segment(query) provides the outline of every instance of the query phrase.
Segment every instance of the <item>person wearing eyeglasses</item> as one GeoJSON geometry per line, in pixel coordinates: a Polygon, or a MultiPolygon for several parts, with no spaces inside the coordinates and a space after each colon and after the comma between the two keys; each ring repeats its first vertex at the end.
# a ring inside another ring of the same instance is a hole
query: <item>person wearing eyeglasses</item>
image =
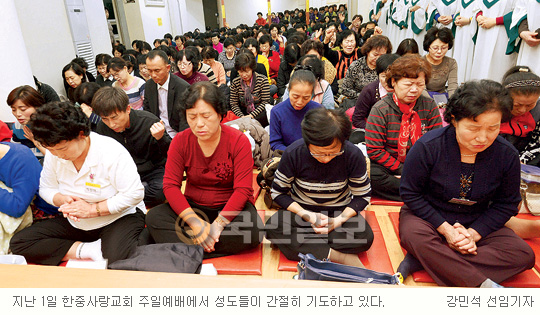
{"type": "Polygon", "coordinates": [[[299,261],[298,253],[310,253],[319,259],[329,258],[332,262],[362,267],[358,254],[369,249],[373,241],[373,231],[360,213],[370,202],[370,180],[367,174],[366,160],[360,149],[347,140],[351,133],[351,123],[343,112],[318,107],[307,112],[301,124],[302,138],[290,145],[283,153],[272,186],[272,199],[283,208],[266,221],[266,238],[276,245],[289,260],[299,261]]]}
{"type": "Polygon", "coordinates": [[[425,85],[430,82],[431,67],[427,61],[418,55],[411,54],[400,57],[389,66],[386,75],[387,85],[395,90],[373,106],[367,119],[365,136],[367,153],[371,161],[370,166],[370,175],[372,183],[373,195],[389,200],[401,201],[399,193],[400,180],[404,162],[408,151],[421,136],[430,130],[442,127],[442,121],[438,108],[433,99],[422,95],[425,85]]]}
{"type": "Polygon", "coordinates": [[[196,70],[200,67],[200,62],[196,52],[190,49],[185,49],[177,52],[177,64],[180,71],[174,74],[181,78],[191,85],[196,82],[209,81],[208,77],[201,73],[196,70]]]}
{"type": "Polygon", "coordinates": [[[142,110],[143,106],[145,86],[145,81],[142,79],[133,75],[128,72],[128,67],[133,67],[132,64],[119,57],[114,57],[109,62],[107,66],[107,72],[111,74],[116,81],[111,85],[114,87],[120,88],[128,95],[130,107],[136,110],[142,110]]]}
{"type": "Polygon", "coordinates": [[[430,64],[432,68],[432,73],[429,81],[426,85],[426,90],[433,98],[433,94],[445,94],[449,100],[458,86],[457,76],[458,78],[458,65],[455,59],[446,56],[447,52],[453,47],[454,39],[451,30],[445,27],[438,28],[433,26],[426,34],[423,44],[423,48],[427,53],[424,57],[430,64]]]}

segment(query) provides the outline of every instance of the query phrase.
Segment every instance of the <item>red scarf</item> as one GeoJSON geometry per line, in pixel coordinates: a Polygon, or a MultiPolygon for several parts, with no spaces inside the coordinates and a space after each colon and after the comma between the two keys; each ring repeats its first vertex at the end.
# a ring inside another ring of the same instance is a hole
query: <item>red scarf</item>
{"type": "Polygon", "coordinates": [[[500,134],[506,134],[513,135],[519,137],[526,137],[530,131],[535,130],[536,123],[531,113],[528,112],[520,116],[515,116],[508,122],[502,123],[500,129],[500,134]]]}
{"type": "Polygon", "coordinates": [[[422,136],[421,121],[419,115],[413,109],[416,103],[416,101],[410,104],[405,104],[399,101],[395,93],[392,96],[395,103],[396,103],[403,114],[400,126],[400,129],[398,141],[398,155],[397,159],[402,163],[404,162],[407,153],[408,143],[410,139],[413,144],[422,136]]]}

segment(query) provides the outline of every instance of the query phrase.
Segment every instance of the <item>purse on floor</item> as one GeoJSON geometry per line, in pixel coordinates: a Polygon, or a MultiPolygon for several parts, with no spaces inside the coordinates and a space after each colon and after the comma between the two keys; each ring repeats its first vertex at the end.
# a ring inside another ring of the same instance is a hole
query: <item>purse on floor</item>
{"type": "Polygon", "coordinates": [[[312,254],[305,254],[300,253],[299,256],[301,259],[297,267],[299,273],[298,278],[300,280],[320,280],[327,281],[350,282],[380,284],[390,284],[397,285],[402,283],[403,279],[400,273],[397,273],[393,275],[379,272],[363,268],[340,264],[329,261],[316,259],[312,254]]]}
{"type": "Polygon", "coordinates": [[[521,164],[521,182],[520,191],[522,199],[522,203],[520,205],[520,213],[530,213],[536,216],[540,216],[540,168],[531,165],[521,164]]]}

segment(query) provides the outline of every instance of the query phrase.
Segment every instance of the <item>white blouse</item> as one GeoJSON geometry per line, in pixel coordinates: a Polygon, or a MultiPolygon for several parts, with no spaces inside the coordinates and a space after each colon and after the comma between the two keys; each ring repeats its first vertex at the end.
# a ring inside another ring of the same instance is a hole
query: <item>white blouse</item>
{"type": "Polygon", "coordinates": [[[90,146],[86,160],[78,173],[71,161],[61,159],[49,153],[45,156],[43,169],[41,174],[39,191],[41,198],[53,205],[53,198],[58,193],[65,195],[78,197],[91,204],[107,200],[107,206],[111,215],[82,219],[78,222],[69,220],[72,226],[84,230],[91,230],[103,227],[126,215],[135,213],[137,207],[146,213],[146,208],[143,201],[144,195],[144,187],[141,182],[136,165],[129,153],[123,146],[114,139],[91,132],[90,137],[90,146]]]}

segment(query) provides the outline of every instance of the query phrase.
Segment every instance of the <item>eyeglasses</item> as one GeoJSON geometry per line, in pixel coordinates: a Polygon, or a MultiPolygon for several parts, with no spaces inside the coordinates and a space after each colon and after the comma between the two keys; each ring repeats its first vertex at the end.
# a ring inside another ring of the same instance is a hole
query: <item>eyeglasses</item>
{"type": "Polygon", "coordinates": [[[192,62],[182,62],[177,64],[180,66],[178,67],[182,68],[186,68],[190,66],[191,64],[192,66],[192,62]]]}
{"type": "Polygon", "coordinates": [[[443,46],[439,47],[430,47],[431,50],[436,51],[444,51],[449,49],[449,47],[447,46],[443,46]]]}
{"type": "Polygon", "coordinates": [[[322,154],[317,154],[310,152],[311,156],[315,158],[332,157],[334,157],[342,155],[344,152],[344,150],[341,151],[336,153],[322,154]]]}

